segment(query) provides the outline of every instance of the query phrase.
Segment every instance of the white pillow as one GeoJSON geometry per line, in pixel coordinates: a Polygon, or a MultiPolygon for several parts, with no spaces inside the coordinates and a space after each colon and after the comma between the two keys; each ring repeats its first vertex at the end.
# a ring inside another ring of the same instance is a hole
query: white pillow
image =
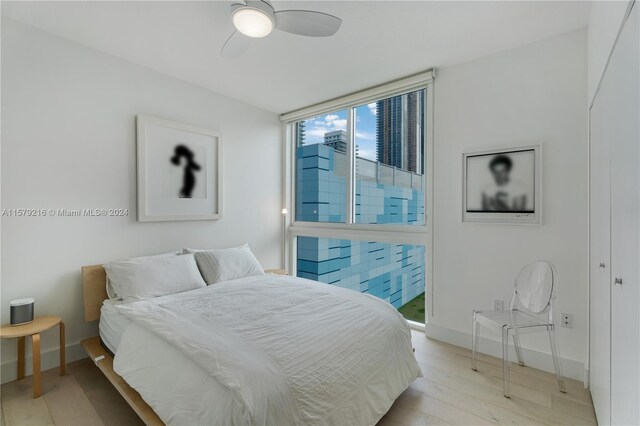
{"type": "MultiPolygon", "coordinates": [[[[122,300],[122,297],[117,294],[111,283],[111,281],[107,275],[106,284],[106,291],[109,299],[114,300],[122,300]]],[[[176,256],[184,254],[188,254],[188,252],[183,252],[183,250],[179,250],[181,251],[167,253],[156,255],[138,257],[126,260],[136,260],[150,258],[154,257],[169,256],[176,256]]],[[[107,269],[108,264],[102,266],[107,269]]]]}
{"type": "Polygon", "coordinates": [[[200,251],[196,251],[194,255],[199,269],[208,286],[222,281],[226,281],[254,275],[264,275],[263,269],[251,251],[247,244],[240,247],[224,249],[200,251]]]}
{"type": "Polygon", "coordinates": [[[107,275],[116,294],[126,302],[131,302],[171,294],[182,292],[207,286],[200,274],[193,255],[181,255],[179,256],[157,256],[110,262],[105,268],[107,275]]]}

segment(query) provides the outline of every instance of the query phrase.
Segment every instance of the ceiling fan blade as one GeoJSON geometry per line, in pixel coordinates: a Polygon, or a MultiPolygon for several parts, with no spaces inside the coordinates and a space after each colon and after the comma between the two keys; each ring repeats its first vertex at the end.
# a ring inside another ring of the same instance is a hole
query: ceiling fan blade
{"type": "Polygon", "coordinates": [[[304,10],[284,10],[275,12],[276,20],[276,28],[283,31],[295,34],[312,37],[326,37],[334,35],[341,26],[342,20],[334,16],[320,12],[304,10]]]}
{"type": "Polygon", "coordinates": [[[249,48],[251,46],[252,40],[250,37],[244,35],[238,31],[234,31],[225,43],[221,51],[221,56],[232,59],[237,58],[246,52],[249,48]]]}

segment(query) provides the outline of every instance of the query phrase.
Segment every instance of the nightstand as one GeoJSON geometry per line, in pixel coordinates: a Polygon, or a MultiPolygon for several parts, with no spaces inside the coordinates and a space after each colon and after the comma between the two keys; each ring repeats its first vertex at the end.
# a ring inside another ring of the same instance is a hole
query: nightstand
{"type": "Polygon", "coordinates": [[[265,273],[269,274],[282,275],[288,275],[288,271],[284,269],[269,269],[265,270],[265,273]]]}
{"type": "Polygon", "coordinates": [[[40,333],[59,325],[60,351],[60,375],[65,376],[65,327],[60,317],[54,316],[44,316],[42,317],[37,317],[30,323],[16,326],[4,325],[0,328],[0,338],[5,339],[14,338],[18,338],[18,367],[17,376],[18,380],[24,378],[25,374],[25,341],[26,337],[31,336],[32,344],[33,375],[33,397],[37,398],[42,395],[41,382],[41,362],[40,339],[40,333]]]}

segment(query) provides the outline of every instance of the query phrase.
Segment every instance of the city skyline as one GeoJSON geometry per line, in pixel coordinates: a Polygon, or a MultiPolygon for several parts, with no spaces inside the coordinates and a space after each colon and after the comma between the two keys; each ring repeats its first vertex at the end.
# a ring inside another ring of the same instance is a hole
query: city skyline
{"type": "MultiPolygon", "coordinates": [[[[423,127],[424,99],[423,91],[417,91],[365,104],[354,108],[355,127],[355,143],[358,157],[419,173],[422,173],[422,160],[415,157],[422,157],[424,139],[416,130],[423,127]],[[384,116],[379,118],[379,110],[383,112],[384,116]]],[[[303,145],[309,145],[326,143],[325,136],[334,132],[347,130],[347,109],[316,116],[300,122],[297,130],[298,144],[303,145]]]]}
{"type": "MultiPolygon", "coordinates": [[[[356,126],[355,143],[358,148],[358,157],[376,161],[376,103],[372,103],[356,108],[356,126]]],[[[342,130],[347,131],[347,110],[342,110],[316,116],[304,121],[300,122],[304,127],[304,145],[308,145],[324,143],[324,137],[326,133],[342,130]]],[[[297,135],[300,139],[300,130],[297,135]]]]}

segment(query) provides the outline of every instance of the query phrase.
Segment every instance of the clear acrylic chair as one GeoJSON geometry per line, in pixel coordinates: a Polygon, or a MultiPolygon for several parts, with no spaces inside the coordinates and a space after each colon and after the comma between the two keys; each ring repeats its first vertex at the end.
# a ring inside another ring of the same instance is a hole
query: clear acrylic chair
{"type": "Polygon", "coordinates": [[[518,361],[521,366],[525,366],[518,335],[533,332],[543,332],[546,328],[549,338],[555,371],[561,393],[566,391],[559,358],[553,318],[553,307],[555,296],[555,268],[549,261],[538,261],[525,266],[516,277],[513,295],[510,304],[509,310],[503,311],[473,311],[472,340],[472,370],[477,371],[479,338],[479,325],[501,332],[502,336],[503,370],[503,392],[505,397],[510,398],[510,365],[508,352],[509,346],[509,336],[512,335],[518,361]]]}

